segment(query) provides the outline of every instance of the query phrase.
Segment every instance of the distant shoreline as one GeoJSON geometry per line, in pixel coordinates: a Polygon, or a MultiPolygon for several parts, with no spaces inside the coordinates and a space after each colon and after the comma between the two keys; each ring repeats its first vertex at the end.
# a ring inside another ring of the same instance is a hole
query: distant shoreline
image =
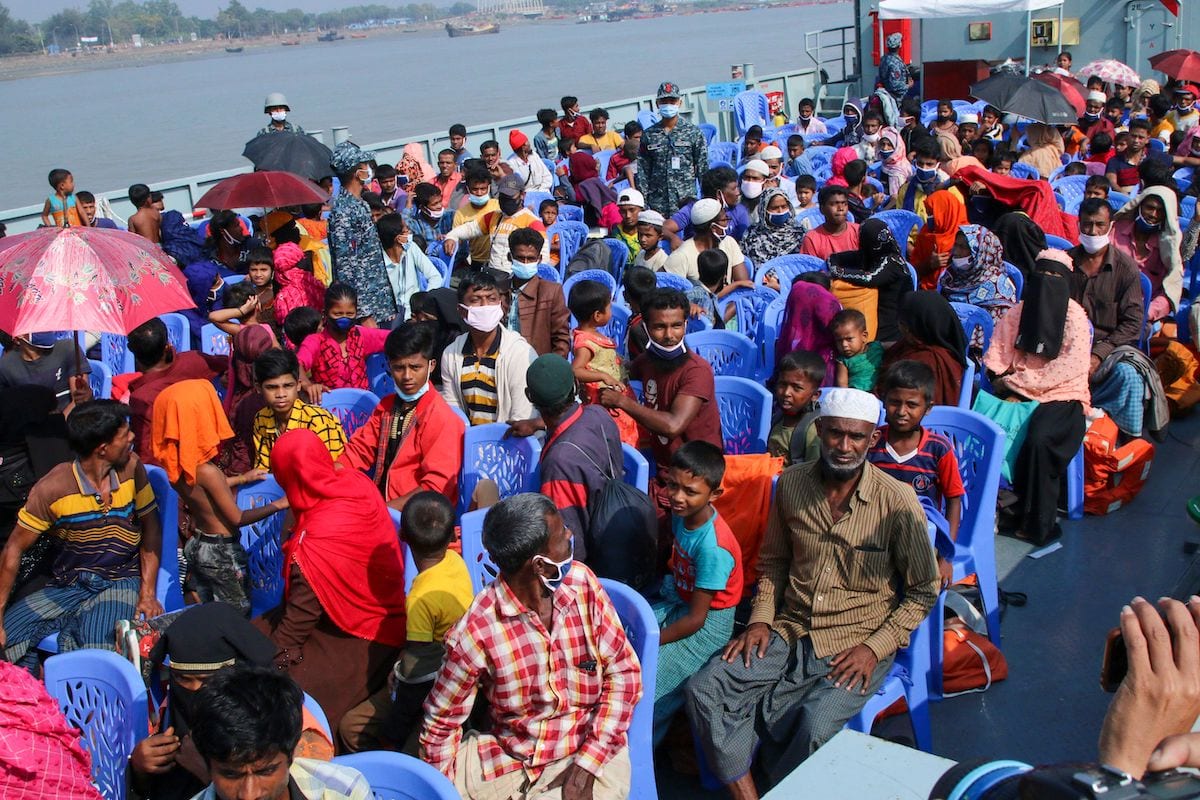
{"type": "MultiPolygon", "coordinates": [[[[90,51],[63,53],[55,55],[31,54],[0,57],[0,82],[101,70],[146,66],[218,57],[236,58],[249,52],[281,47],[283,41],[300,41],[299,48],[324,47],[328,44],[316,40],[317,32],[306,32],[258,38],[224,40],[201,40],[171,45],[159,45],[136,48],[129,44],[119,45],[111,52],[106,48],[94,48],[90,51]],[[240,53],[226,53],[224,48],[243,47],[240,53]]],[[[441,30],[447,20],[403,26],[357,30],[342,29],[339,33],[349,40],[352,32],[356,38],[397,38],[408,32],[426,33],[441,30]]],[[[795,0],[790,2],[755,5],[740,4],[722,8],[646,15],[638,18],[744,11],[766,8],[819,5],[841,5],[849,0],[795,0]]],[[[501,26],[573,23],[575,17],[560,16],[531,20],[516,18],[502,20],[501,26]]],[[[592,24],[622,24],[597,22],[592,24]]]]}

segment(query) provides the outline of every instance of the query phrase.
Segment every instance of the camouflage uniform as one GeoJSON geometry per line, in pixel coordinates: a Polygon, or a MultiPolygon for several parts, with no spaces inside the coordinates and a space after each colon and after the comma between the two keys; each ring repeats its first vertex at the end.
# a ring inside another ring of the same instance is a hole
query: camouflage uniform
{"type": "Polygon", "coordinates": [[[284,132],[302,134],[306,134],[303,128],[288,121],[284,121],[281,129],[275,127],[273,122],[269,124],[259,131],[257,135],[259,136],[271,133],[284,132]]]}
{"type": "Polygon", "coordinates": [[[638,188],[644,192],[646,205],[668,217],[677,211],[682,199],[697,196],[696,182],[708,167],[708,151],[705,137],[698,127],[679,117],[673,130],[668,131],[661,120],[644,131],[637,163],[638,188]]]}

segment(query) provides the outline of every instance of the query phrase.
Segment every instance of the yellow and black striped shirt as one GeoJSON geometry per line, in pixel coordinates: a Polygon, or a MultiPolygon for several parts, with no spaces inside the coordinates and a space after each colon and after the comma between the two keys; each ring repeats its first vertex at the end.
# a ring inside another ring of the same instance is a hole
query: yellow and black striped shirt
{"type": "Polygon", "coordinates": [[[476,354],[470,335],[466,338],[463,345],[463,366],[459,378],[465,406],[465,411],[472,426],[498,422],[498,394],[496,374],[496,364],[499,353],[501,335],[497,335],[494,340],[493,348],[489,353],[476,354]]]}

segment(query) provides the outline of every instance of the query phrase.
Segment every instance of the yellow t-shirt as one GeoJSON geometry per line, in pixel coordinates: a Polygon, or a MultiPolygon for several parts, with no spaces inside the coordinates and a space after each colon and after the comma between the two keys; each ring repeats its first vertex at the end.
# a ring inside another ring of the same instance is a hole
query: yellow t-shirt
{"type": "Polygon", "coordinates": [[[1152,127],[1150,134],[1151,138],[1158,139],[1169,142],[1171,135],[1175,131],[1175,127],[1167,116],[1159,120],[1157,124],[1152,127]]]}
{"type": "Polygon", "coordinates": [[[580,149],[592,148],[593,153],[603,150],[617,149],[623,146],[624,141],[622,137],[614,131],[610,130],[598,138],[591,134],[585,135],[578,140],[577,144],[580,149]]]}
{"type": "MultiPolygon", "coordinates": [[[[471,221],[484,214],[499,210],[499,204],[495,198],[491,198],[487,204],[478,208],[466,202],[454,213],[453,228],[471,221]]],[[[478,237],[469,242],[471,261],[475,264],[486,265],[490,260],[492,245],[489,237],[478,237]]]]}
{"type": "Polygon", "coordinates": [[[466,564],[458,553],[452,550],[448,550],[440,563],[419,573],[415,578],[407,598],[407,641],[412,642],[441,642],[448,631],[465,613],[473,601],[473,588],[466,564]]]}

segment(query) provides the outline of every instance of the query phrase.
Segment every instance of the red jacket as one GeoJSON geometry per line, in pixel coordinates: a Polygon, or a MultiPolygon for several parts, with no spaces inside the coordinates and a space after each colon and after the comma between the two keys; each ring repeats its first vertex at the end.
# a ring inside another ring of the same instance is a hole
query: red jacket
{"type": "MultiPolygon", "coordinates": [[[[384,499],[389,501],[417,490],[429,490],[441,493],[453,504],[457,503],[458,479],[462,469],[465,424],[432,386],[417,403],[416,416],[409,434],[403,441],[388,471],[384,499]]],[[[339,462],[346,466],[368,474],[375,465],[385,417],[390,417],[397,399],[392,393],[379,403],[366,423],[353,434],[339,462]]]]}

